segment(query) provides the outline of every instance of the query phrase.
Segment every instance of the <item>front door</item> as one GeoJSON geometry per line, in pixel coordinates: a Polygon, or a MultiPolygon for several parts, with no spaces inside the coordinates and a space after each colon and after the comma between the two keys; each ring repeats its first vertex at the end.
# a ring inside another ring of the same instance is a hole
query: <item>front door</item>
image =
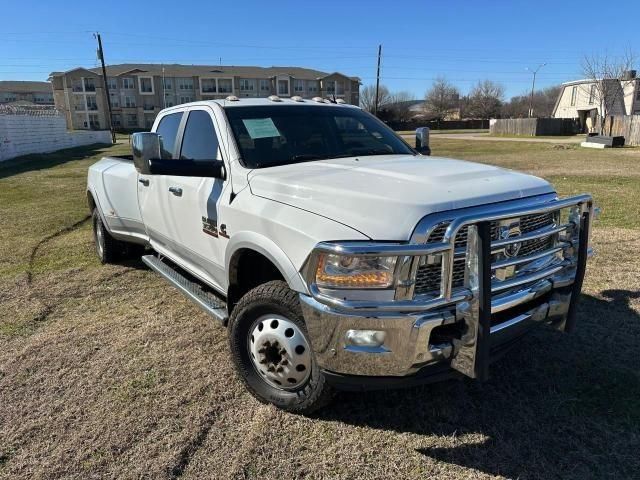
{"type": "MultiPolygon", "coordinates": [[[[169,214],[169,199],[166,188],[166,177],[162,175],[152,175],[139,173],[137,188],[140,211],[147,234],[154,249],[160,253],[168,256],[172,249],[171,236],[170,232],[171,228],[169,214]]],[[[175,157],[178,135],[183,115],[183,111],[165,115],[160,120],[155,132],[161,137],[162,150],[161,154],[162,158],[170,159],[175,157]]]]}
{"type": "MultiPolygon", "coordinates": [[[[177,244],[175,249],[180,258],[180,263],[191,272],[223,290],[226,280],[224,273],[224,255],[226,240],[224,229],[220,230],[219,205],[227,184],[224,180],[215,178],[172,176],[166,176],[168,201],[169,230],[172,238],[177,244]]],[[[213,111],[208,107],[194,107],[188,111],[180,148],[177,159],[192,160],[203,162],[223,159],[213,111]]]]}

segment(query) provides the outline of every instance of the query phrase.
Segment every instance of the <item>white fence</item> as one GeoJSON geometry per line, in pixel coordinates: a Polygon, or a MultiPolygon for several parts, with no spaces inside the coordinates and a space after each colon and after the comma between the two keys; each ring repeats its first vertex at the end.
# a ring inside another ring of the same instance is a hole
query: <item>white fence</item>
{"type": "Polygon", "coordinates": [[[9,108],[5,107],[0,110],[0,162],[19,156],[34,153],[45,153],[67,148],[99,143],[111,144],[111,136],[109,131],[86,131],[82,130],[70,131],[66,130],[66,123],[63,115],[54,110],[42,110],[23,108],[9,108]]]}

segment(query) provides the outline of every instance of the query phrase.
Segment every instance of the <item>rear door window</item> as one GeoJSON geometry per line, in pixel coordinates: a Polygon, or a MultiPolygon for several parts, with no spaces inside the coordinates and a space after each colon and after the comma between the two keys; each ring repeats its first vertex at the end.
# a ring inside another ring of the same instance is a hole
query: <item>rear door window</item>
{"type": "Polygon", "coordinates": [[[159,134],[161,141],[161,158],[166,159],[174,159],[176,139],[183,113],[181,112],[174,113],[164,116],[160,121],[155,133],[159,134]]]}
{"type": "Polygon", "coordinates": [[[209,113],[203,110],[194,110],[189,113],[184,133],[180,155],[180,159],[197,160],[207,160],[218,159],[219,143],[211,117],[209,113]]]}

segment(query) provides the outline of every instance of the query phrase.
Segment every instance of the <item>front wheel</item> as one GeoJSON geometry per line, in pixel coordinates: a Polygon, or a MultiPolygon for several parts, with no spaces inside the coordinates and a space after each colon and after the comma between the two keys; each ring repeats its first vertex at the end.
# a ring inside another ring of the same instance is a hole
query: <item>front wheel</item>
{"type": "Polygon", "coordinates": [[[236,370],[250,393],[262,402],[271,403],[284,410],[306,414],[310,413],[328,403],[332,392],[315,360],[307,334],[297,294],[282,281],[271,281],[255,288],[243,296],[235,308],[229,321],[229,342],[236,370]]]}

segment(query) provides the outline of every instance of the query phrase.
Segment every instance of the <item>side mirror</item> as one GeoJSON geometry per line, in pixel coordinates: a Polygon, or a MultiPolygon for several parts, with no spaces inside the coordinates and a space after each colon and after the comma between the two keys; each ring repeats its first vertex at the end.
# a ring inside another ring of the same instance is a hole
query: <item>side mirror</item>
{"type": "Polygon", "coordinates": [[[213,178],[226,179],[226,174],[224,164],[222,160],[207,160],[167,159],[153,158],[148,160],[148,173],[154,175],[180,176],[193,177],[209,177],[213,178]]]}
{"type": "Polygon", "coordinates": [[[430,155],[431,153],[429,142],[429,134],[430,130],[429,127],[420,127],[416,129],[416,150],[420,153],[424,155],[430,155]]]}
{"type": "Polygon", "coordinates": [[[143,174],[149,174],[149,160],[161,158],[161,146],[160,137],[158,134],[149,132],[132,133],[130,142],[132,150],[134,164],[137,171],[143,174]]]}

